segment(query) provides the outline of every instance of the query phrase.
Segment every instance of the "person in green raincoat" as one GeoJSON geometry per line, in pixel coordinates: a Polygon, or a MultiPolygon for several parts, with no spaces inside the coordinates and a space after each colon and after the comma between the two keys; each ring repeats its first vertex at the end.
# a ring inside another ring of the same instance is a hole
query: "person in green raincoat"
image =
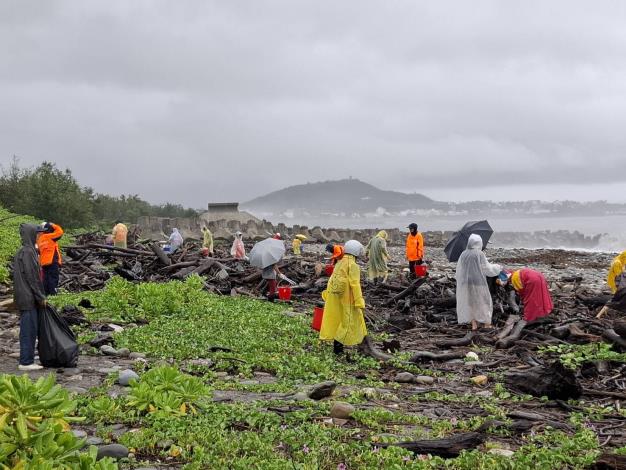
{"type": "Polygon", "coordinates": [[[384,282],[386,281],[388,274],[388,269],[387,262],[389,258],[389,254],[387,250],[387,232],[383,230],[370,240],[366,248],[366,254],[368,258],[367,268],[368,280],[376,282],[380,279],[384,282]]]}
{"type": "Polygon", "coordinates": [[[207,226],[203,226],[202,228],[203,238],[203,248],[207,249],[208,251],[209,256],[212,256],[214,252],[214,242],[212,233],[207,226]]]}
{"type": "Polygon", "coordinates": [[[320,340],[333,341],[335,354],[342,354],[345,346],[352,346],[361,344],[367,335],[367,331],[364,316],[365,301],[362,292],[360,281],[360,269],[355,259],[363,254],[364,248],[362,244],[355,240],[349,240],[344,247],[344,257],[335,265],[333,273],[328,281],[327,289],[321,294],[325,302],[324,313],[320,330],[320,340]]]}

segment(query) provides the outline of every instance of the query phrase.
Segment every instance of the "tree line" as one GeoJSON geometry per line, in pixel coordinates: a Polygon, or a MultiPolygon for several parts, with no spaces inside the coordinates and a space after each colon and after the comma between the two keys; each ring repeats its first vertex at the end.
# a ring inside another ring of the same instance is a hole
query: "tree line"
{"type": "Polygon", "coordinates": [[[128,223],[135,223],[139,216],[180,217],[193,217],[198,215],[197,211],[175,204],[153,205],[143,200],[137,195],[129,195],[113,196],[94,192],[92,188],[80,185],[69,169],[61,170],[54,163],[44,162],[33,168],[21,168],[18,159],[14,158],[8,168],[2,167],[0,175],[0,205],[14,213],[31,215],[44,220],[50,220],[69,228],[90,227],[96,225],[112,224],[118,219],[128,223]]]}

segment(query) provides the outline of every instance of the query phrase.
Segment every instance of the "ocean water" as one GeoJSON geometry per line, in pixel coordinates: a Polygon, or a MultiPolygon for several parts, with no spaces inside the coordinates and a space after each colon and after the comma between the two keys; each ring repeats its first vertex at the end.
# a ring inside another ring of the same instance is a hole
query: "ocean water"
{"type": "MultiPolygon", "coordinates": [[[[576,231],[589,236],[601,234],[600,242],[593,250],[602,251],[621,251],[626,250],[626,215],[607,216],[560,217],[548,216],[520,217],[493,217],[487,218],[495,231],[508,232],[519,232],[556,231],[563,230],[572,232],[576,231]]],[[[373,217],[348,218],[310,219],[284,218],[272,221],[277,222],[283,222],[289,225],[299,224],[311,227],[317,225],[324,227],[355,228],[398,228],[405,229],[408,224],[412,222],[418,223],[420,231],[451,231],[458,230],[466,221],[476,219],[469,217],[419,217],[412,219],[397,217],[371,216],[373,217]]]]}

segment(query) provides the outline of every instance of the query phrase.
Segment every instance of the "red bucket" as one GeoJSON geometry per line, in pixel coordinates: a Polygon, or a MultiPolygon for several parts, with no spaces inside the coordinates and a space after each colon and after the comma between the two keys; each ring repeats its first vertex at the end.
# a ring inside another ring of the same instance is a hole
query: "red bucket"
{"type": "Polygon", "coordinates": [[[289,286],[281,286],[277,288],[278,292],[278,296],[280,300],[284,300],[287,301],[291,299],[291,287],[289,286]]]}
{"type": "Polygon", "coordinates": [[[334,269],[334,265],[330,264],[329,264],[325,266],[325,273],[329,278],[333,273],[334,269]]]}
{"type": "Polygon", "coordinates": [[[312,322],[311,324],[311,328],[317,331],[320,331],[324,312],[324,309],[320,307],[315,307],[314,309],[312,322]]]}
{"type": "Polygon", "coordinates": [[[425,264],[421,264],[423,265],[415,265],[414,268],[415,275],[418,277],[422,277],[426,276],[428,270],[428,266],[425,264]]]}

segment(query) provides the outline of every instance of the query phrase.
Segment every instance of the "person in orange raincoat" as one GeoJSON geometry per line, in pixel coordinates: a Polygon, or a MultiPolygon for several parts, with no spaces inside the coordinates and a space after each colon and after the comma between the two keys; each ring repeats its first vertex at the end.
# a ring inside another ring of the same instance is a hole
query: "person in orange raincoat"
{"type": "Polygon", "coordinates": [[[127,226],[118,220],[112,231],[112,236],[113,242],[115,247],[123,248],[127,248],[127,240],[128,230],[127,226]]]}
{"type": "Polygon", "coordinates": [[[344,247],[338,244],[334,244],[330,243],[326,246],[326,251],[332,254],[332,256],[330,260],[330,264],[334,266],[337,262],[343,258],[344,254],[344,247]]]}
{"type": "Polygon", "coordinates": [[[415,266],[423,264],[424,248],[424,243],[422,234],[417,231],[418,227],[416,223],[411,223],[408,227],[410,232],[407,236],[406,243],[406,257],[409,262],[409,276],[413,278],[415,276],[415,266]]]}
{"type": "Polygon", "coordinates": [[[44,291],[46,295],[56,295],[59,279],[59,270],[62,263],[62,256],[58,244],[58,240],[63,236],[64,232],[60,225],[49,222],[45,222],[42,226],[44,231],[40,233],[37,239],[37,243],[39,251],[39,259],[43,274],[43,281],[44,291]]]}

